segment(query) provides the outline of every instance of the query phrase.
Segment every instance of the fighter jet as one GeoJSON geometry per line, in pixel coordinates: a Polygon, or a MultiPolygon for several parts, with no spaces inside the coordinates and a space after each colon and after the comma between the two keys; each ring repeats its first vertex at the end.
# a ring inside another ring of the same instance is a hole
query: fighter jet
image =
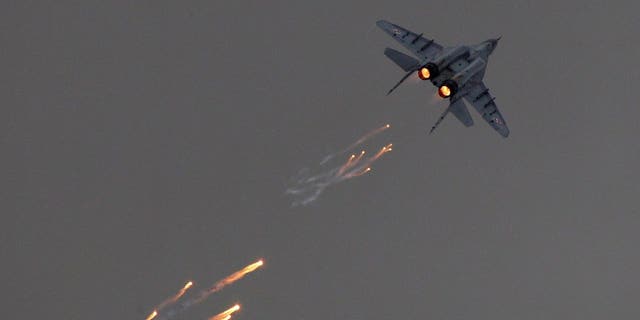
{"type": "Polygon", "coordinates": [[[439,96],[450,101],[449,106],[442,114],[430,131],[432,133],[448,113],[453,113],[455,117],[468,127],[473,125],[473,121],[463,100],[474,107],[482,116],[486,122],[505,138],[509,135],[509,130],[505,121],[483,81],[489,55],[494,51],[500,38],[486,40],[476,45],[468,46],[464,45],[448,47],[444,47],[433,40],[386,21],[380,20],[375,24],[410,51],[416,58],[390,48],[385,49],[384,54],[407,73],[387,94],[391,93],[412,74],[416,73],[421,80],[430,80],[433,85],[437,87],[439,96]]]}

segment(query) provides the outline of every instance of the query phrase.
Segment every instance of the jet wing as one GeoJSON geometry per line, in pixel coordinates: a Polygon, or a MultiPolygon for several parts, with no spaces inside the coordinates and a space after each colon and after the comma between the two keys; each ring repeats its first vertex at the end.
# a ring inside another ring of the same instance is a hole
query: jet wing
{"type": "Polygon", "coordinates": [[[425,38],[421,34],[417,34],[384,20],[380,20],[375,24],[379,27],[410,51],[417,56],[424,59],[431,59],[441,52],[443,47],[432,39],[425,38]]]}
{"type": "Polygon", "coordinates": [[[464,97],[467,102],[474,107],[487,123],[495,129],[501,136],[506,137],[508,136],[510,132],[504,119],[494,102],[495,98],[490,95],[488,90],[482,81],[468,84],[472,86],[464,97]]]}

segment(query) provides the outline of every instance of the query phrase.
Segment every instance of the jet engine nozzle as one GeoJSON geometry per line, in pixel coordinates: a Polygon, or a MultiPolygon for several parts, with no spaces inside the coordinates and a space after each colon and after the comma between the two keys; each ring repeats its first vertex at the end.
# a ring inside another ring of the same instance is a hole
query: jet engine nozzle
{"type": "Polygon", "coordinates": [[[443,84],[439,87],[438,92],[439,96],[443,98],[443,99],[448,98],[449,98],[454,95],[458,90],[458,85],[454,80],[448,79],[449,80],[445,80],[443,84]]]}
{"type": "Polygon", "coordinates": [[[418,75],[421,80],[427,80],[432,79],[438,76],[439,72],[438,66],[433,63],[430,62],[418,69],[418,75]]]}

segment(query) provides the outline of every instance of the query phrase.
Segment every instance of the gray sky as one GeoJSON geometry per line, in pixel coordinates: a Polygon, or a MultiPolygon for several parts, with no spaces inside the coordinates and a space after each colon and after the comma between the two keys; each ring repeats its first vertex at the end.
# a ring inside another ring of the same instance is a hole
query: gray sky
{"type": "Polygon", "coordinates": [[[245,307],[236,319],[338,320],[437,319],[634,319],[639,317],[640,279],[638,187],[638,107],[639,5],[632,1],[412,1],[356,2],[330,1],[147,1],[128,5],[97,1],[5,4],[0,12],[2,103],[0,114],[3,179],[0,205],[1,319],[144,319],[150,309],[191,279],[204,287],[262,256],[268,265],[184,315],[180,319],[204,319],[238,301],[245,307]],[[449,45],[478,42],[501,35],[502,40],[492,56],[485,79],[512,131],[504,140],[472,111],[477,125],[467,129],[450,116],[431,137],[426,134],[446,105],[433,102],[434,87],[411,81],[386,98],[385,93],[403,73],[381,54],[386,46],[400,48],[374,24],[381,17],[449,45]],[[283,192],[294,173],[355,140],[360,134],[386,123],[394,125],[381,142],[394,142],[394,151],[376,164],[373,173],[332,187],[312,206],[293,208],[283,192]]]}

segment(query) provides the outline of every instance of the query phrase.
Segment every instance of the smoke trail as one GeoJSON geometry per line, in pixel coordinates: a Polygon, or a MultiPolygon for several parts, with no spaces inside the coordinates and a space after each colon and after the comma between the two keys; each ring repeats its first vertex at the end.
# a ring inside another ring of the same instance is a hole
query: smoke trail
{"type": "Polygon", "coordinates": [[[158,306],[157,305],[156,310],[160,310],[166,307],[167,305],[175,303],[178,300],[185,294],[187,290],[193,286],[193,282],[191,281],[190,281],[185,284],[185,285],[177,294],[172,297],[171,297],[164,301],[158,306]]]}
{"type": "MultiPolygon", "coordinates": [[[[301,171],[295,181],[289,188],[285,190],[285,194],[293,196],[294,200],[291,206],[305,206],[317,200],[326,188],[343,181],[363,175],[371,171],[371,165],[381,157],[385,153],[392,151],[392,144],[388,144],[380,149],[377,153],[370,157],[365,157],[367,151],[363,150],[358,154],[351,154],[343,164],[339,166],[330,168],[311,176],[309,168],[301,171]]],[[[322,166],[337,155],[349,151],[390,127],[388,124],[366,134],[354,142],[346,149],[337,153],[326,156],[321,163],[322,166]]]]}

